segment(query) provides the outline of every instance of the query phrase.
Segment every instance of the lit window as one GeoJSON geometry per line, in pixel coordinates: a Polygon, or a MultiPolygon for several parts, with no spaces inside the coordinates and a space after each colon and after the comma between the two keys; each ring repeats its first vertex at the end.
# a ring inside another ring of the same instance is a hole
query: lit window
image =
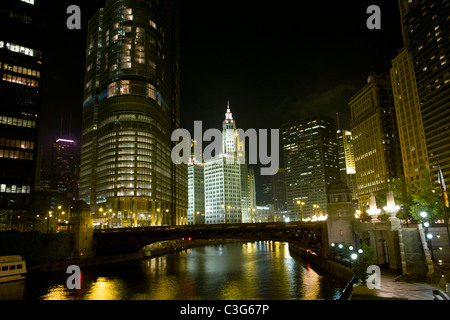
{"type": "Polygon", "coordinates": [[[34,0],[21,0],[21,1],[29,4],[34,5],[34,0]]]}
{"type": "Polygon", "coordinates": [[[37,50],[32,49],[14,44],[10,43],[6,43],[6,48],[10,51],[19,53],[30,56],[35,57],[40,57],[41,55],[41,53],[37,50]]]}

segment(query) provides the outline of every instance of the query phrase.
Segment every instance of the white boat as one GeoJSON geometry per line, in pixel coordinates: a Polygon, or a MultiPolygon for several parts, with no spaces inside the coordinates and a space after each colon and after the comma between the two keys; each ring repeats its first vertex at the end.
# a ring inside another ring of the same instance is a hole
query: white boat
{"type": "Polygon", "coordinates": [[[0,283],[20,280],[24,279],[27,272],[25,262],[21,256],[17,255],[13,255],[11,256],[0,256],[0,283]]]}

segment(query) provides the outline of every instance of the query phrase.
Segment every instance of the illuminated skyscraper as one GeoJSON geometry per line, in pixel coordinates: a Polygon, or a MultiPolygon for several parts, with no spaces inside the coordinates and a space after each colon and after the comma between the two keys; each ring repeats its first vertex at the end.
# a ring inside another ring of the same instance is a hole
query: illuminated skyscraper
{"type": "MultiPolygon", "coordinates": [[[[401,121],[405,122],[407,126],[413,128],[421,122],[423,123],[423,132],[419,129],[416,133],[406,131],[405,152],[412,152],[412,156],[407,158],[410,160],[418,164],[408,165],[408,170],[405,174],[411,179],[420,179],[420,169],[428,165],[424,152],[428,152],[428,161],[435,177],[437,177],[437,160],[438,158],[445,178],[449,180],[450,174],[450,116],[450,65],[449,61],[450,39],[449,11],[450,4],[449,0],[399,0],[401,19],[405,48],[393,62],[393,73],[397,72],[398,85],[397,89],[398,108],[405,108],[405,116],[401,116],[401,121]],[[417,114],[418,107],[420,106],[421,120],[417,114]],[[423,134],[425,136],[426,150],[423,146],[423,134]],[[412,79],[412,68],[414,72],[415,79],[412,79]],[[407,99],[407,101],[400,101],[400,95],[402,100],[407,99]],[[399,66],[402,61],[404,66],[399,66]],[[419,169],[419,174],[414,170],[419,169]],[[413,87],[415,82],[417,89],[413,87]]],[[[393,82],[394,88],[397,83],[393,82]]]]}
{"type": "Polygon", "coordinates": [[[176,166],[171,160],[171,151],[174,145],[171,141],[171,134],[179,125],[179,92],[178,5],[176,0],[145,1],[141,0],[107,0],[106,5],[89,20],[86,63],[85,96],[83,108],[83,123],[80,176],[80,198],[90,204],[92,211],[96,212],[101,208],[110,209],[120,217],[137,225],[142,219],[144,225],[177,224],[187,224],[187,167],[183,165],[176,166]]]}
{"type": "Polygon", "coordinates": [[[428,155],[423,124],[420,104],[417,87],[412,57],[409,49],[406,47],[401,50],[396,58],[392,60],[391,77],[397,122],[402,157],[403,169],[405,178],[410,182],[414,182],[419,181],[422,177],[422,170],[429,167],[428,155]]]}
{"type": "Polygon", "coordinates": [[[351,131],[338,129],[337,132],[337,139],[339,160],[340,178],[341,182],[346,183],[349,188],[351,192],[352,199],[355,200],[357,199],[356,172],[354,155],[353,140],[351,131]]]}
{"type": "Polygon", "coordinates": [[[0,13],[0,166],[0,209],[26,209],[30,202],[30,194],[34,191],[35,182],[40,113],[41,83],[41,75],[43,64],[42,43],[43,25],[41,1],[28,1],[12,0],[2,2],[0,13]]]}
{"type": "Polygon", "coordinates": [[[205,223],[209,224],[222,223],[238,223],[243,222],[243,213],[248,215],[248,203],[246,194],[242,192],[242,186],[247,184],[247,174],[242,174],[242,164],[237,164],[237,154],[243,150],[239,150],[239,137],[238,139],[236,124],[233,118],[229,105],[228,105],[222,130],[222,153],[211,159],[205,160],[204,167],[205,207],[205,223]],[[233,160],[231,164],[229,160],[233,160]]]}
{"type": "Polygon", "coordinates": [[[402,175],[402,165],[401,156],[392,90],[390,77],[386,75],[371,74],[366,85],[350,99],[349,103],[351,111],[351,122],[356,171],[357,193],[360,207],[368,207],[370,194],[382,190],[391,179],[402,175]]]}

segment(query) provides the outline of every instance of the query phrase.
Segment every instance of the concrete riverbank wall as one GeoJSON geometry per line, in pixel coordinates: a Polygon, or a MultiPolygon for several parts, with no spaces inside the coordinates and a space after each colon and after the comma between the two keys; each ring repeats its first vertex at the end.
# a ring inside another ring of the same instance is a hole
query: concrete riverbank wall
{"type": "Polygon", "coordinates": [[[73,239],[72,234],[66,233],[56,233],[24,232],[13,232],[0,232],[0,256],[11,255],[21,255],[26,261],[27,265],[35,265],[67,260],[72,258],[73,248],[73,239]]]}
{"type": "Polygon", "coordinates": [[[303,248],[297,244],[290,242],[289,245],[289,251],[294,254],[298,255],[302,257],[309,262],[318,267],[323,271],[335,277],[340,280],[345,282],[349,282],[353,276],[350,268],[342,265],[338,263],[327,259],[307,249],[303,248]]]}
{"type": "Polygon", "coordinates": [[[247,242],[242,240],[226,239],[212,239],[210,240],[199,240],[185,241],[181,244],[179,243],[175,246],[168,246],[161,250],[156,251],[149,255],[143,250],[137,253],[95,257],[84,259],[74,260],[76,259],[67,259],[60,261],[38,264],[27,265],[27,269],[29,273],[41,273],[67,270],[67,267],[71,265],[76,265],[81,268],[88,267],[93,267],[103,265],[148,259],[176,252],[187,250],[192,248],[213,245],[219,245],[228,243],[247,242]]]}

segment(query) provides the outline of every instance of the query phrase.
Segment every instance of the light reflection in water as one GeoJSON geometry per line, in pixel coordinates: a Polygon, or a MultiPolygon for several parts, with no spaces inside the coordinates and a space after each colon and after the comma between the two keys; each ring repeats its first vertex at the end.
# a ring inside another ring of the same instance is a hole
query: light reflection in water
{"type": "Polygon", "coordinates": [[[46,294],[41,298],[44,300],[69,300],[69,293],[66,286],[62,285],[55,285],[55,286],[49,289],[47,294],[46,294]]]}
{"type": "MultiPolygon", "coordinates": [[[[299,257],[290,255],[288,243],[268,241],[261,241],[241,244],[235,243],[217,246],[209,246],[192,249],[179,253],[156,257],[150,259],[83,270],[82,290],[69,291],[65,286],[66,278],[61,276],[56,283],[46,284],[45,293],[37,296],[30,295],[32,299],[58,300],[179,300],[201,299],[222,300],[232,299],[237,300],[278,299],[286,300],[299,299],[305,300],[318,299],[333,299],[339,291],[334,288],[342,288],[345,284],[337,282],[320,274],[299,257]]],[[[32,282],[26,284],[32,286],[32,282]]]]}
{"type": "Polygon", "coordinates": [[[118,300],[122,299],[122,292],[126,291],[126,286],[123,280],[119,279],[115,279],[100,277],[92,284],[90,289],[85,298],[87,300],[118,300]]]}

